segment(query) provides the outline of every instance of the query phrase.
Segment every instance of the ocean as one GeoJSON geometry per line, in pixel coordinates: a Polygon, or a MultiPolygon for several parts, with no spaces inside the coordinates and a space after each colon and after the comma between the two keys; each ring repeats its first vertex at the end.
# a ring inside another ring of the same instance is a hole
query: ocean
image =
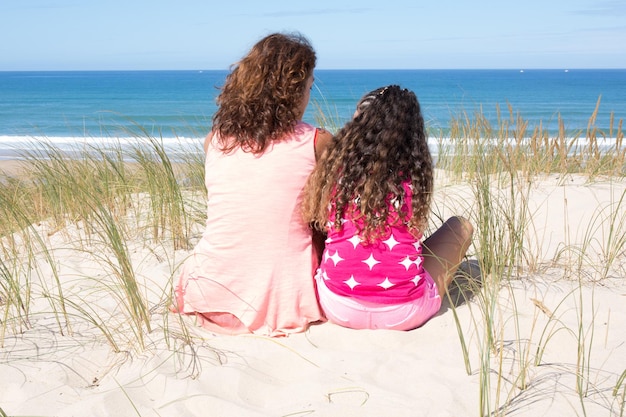
{"type": "MultiPolygon", "coordinates": [[[[162,138],[173,146],[180,140],[200,143],[210,128],[212,116],[216,109],[215,99],[228,71],[209,70],[205,71],[80,71],[58,72],[0,72],[0,158],[14,158],[24,149],[34,146],[41,140],[68,146],[83,142],[95,143],[146,135],[162,138]]],[[[609,134],[611,113],[616,121],[626,118],[626,70],[571,70],[317,70],[310,104],[304,117],[306,121],[317,125],[321,124],[320,111],[332,122],[330,128],[341,125],[352,116],[356,103],[363,94],[380,86],[398,84],[415,92],[420,101],[431,136],[444,136],[452,118],[479,111],[495,125],[499,108],[504,116],[508,118],[508,105],[528,123],[530,131],[539,124],[553,134],[557,132],[559,114],[569,135],[574,136],[585,130],[599,98],[600,106],[596,126],[609,134]]]]}

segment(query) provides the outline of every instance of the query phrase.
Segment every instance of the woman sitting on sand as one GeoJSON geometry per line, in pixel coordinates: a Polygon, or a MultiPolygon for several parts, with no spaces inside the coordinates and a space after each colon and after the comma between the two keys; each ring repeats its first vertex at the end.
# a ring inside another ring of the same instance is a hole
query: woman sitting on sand
{"type": "Polygon", "coordinates": [[[473,228],[467,220],[453,216],[422,243],[422,236],[427,224],[433,187],[433,168],[423,119],[418,100],[413,92],[393,85],[372,91],[360,99],[354,118],[339,131],[312,175],[307,187],[304,205],[304,218],[328,234],[322,261],[316,277],[319,300],[328,321],[347,327],[361,329],[389,329],[408,330],[421,326],[440,309],[442,298],[470,244],[473,228]]]}
{"type": "Polygon", "coordinates": [[[255,333],[273,336],[305,330],[310,323],[323,319],[316,297],[313,276],[318,264],[318,257],[313,248],[311,230],[301,217],[302,190],[324,146],[331,138],[330,134],[301,121],[308,103],[316,59],[314,50],[306,39],[298,35],[272,34],[260,40],[229,74],[217,100],[219,107],[213,119],[213,127],[205,142],[206,157],[205,176],[208,199],[206,230],[184,266],[175,289],[176,309],[185,314],[195,315],[201,325],[217,331],[229,333],[255,333]]]}

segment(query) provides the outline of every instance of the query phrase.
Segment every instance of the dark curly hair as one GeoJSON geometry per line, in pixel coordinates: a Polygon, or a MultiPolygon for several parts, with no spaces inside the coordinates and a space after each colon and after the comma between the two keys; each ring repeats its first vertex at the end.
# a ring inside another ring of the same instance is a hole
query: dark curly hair
{"type": "Polygon", "coordinates": [[[328,221],[329,205],[334,204],[336,208],[335,227],[341,228],[341,222],[351,201],[356,201],[364,223],[363,230],[358,231],[364,240],[388,235],[389,202],[396,197],[401,207],[405,197],[402,184],[408,180],[412,186],[411,217],[406,213],[398,213],[400,221],[408,225],[411,232],[417,235],[425,229],[429,212],[433,186],[433,173],[432,158],[428,147],[425,126],[419,103],[414,92],[392,85],[369,92],[358,102],[356,116],[337,133],[329,147],[309,178],[306,188],[303,210],[305,220],[313,224],[320,230],[324,230],[328,221]]]}
{"type": "Polygon", "coordinates": [[[225,153],[240,147],[246,152],[262,153],[272,141],[279,140],[285,135],[293,131],[295,125],[300,117],[301,102],[305,92],[307,81],[312,74],[316,63],[316,54],[308,40],[300,34],[287,34],[275,33],[265,37],[255,44],[247,55],[235,65],[226,80],[217,99],[218,109],[213,118],[213,131],[218,133],[220,147],[225,153]]]}

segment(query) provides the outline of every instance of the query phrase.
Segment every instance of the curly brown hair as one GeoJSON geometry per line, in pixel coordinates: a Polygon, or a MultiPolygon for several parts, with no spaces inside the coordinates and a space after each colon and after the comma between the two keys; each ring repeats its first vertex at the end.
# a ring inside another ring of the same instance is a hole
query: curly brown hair
{"type": "Polygon", "coordinates": [[[226,80],[217,99],[218,109],[213,118],[213,131],[218,133],[219,143],[222,151],[229,152],[239,147],[248,152],[259,154],[263,152],[272,141],[280,140],[285,134],[292,132],[296,123],[301,116],[300,109],[308,79],[312,76],[316,61],[316,54],[308,40],[300,34],[287,34],[275,33],[265,37],[255,44],[247,55],[235,65],[226,80]]]}
{"type": "Polygon", "coordinates": [[[387,235],[389,231],[388,217],[390,200],[396,198],[401,208],[405,197],[402,183],[409,181],[412,187],[412,217],[405,213],[398,213],[400,221],[408,225],[409,229],[416,235],[425,229],[429,212],[433,187],[433,173],[432,158],[428,147],[425,126],[419,103],[413,92],[395,85],[377,89],[365,95],[358,104],[355,117],[338,132],[329,147],[309,178],[306,188],[303,210],[305,220],[313,224],[320,230],[324,230],[328,221],[330,203],[334,204],[336,209],[335,228],[341,228],[341,222],[351,202],[356,201],[364,223],[363,230],[359,230],[360,237],[367,240],[387,235]]]}

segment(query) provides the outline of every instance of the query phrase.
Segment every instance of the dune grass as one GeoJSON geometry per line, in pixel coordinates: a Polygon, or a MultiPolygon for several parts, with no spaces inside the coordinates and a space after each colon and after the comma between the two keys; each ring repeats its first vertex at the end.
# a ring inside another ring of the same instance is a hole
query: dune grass
{"type": "MultiPolygon", "coordinates": [[[[476,333],[480,387],[478,416],[503,415],[515,411],[529,386],[535,382],[532,375],[545,364],[543,354],[552,337],[564,332],[569,334],[576,351],[576,361],[569,372],[575,377],[572,389],[578,397],[580,404],[579,412],[586,416],[585,403],[592,400],[589,392],[594,390],[592,373],[599,364],[592,363],[592,351],[597,342],[594,298],[584,300],[581,288],[606,279],[624,256],[624,216],[626,212],[623,195],[599,209],[591,218],[580,246],[564,242],[553,263],[564,265],[563,279],[577,281],[577,288],[563,297],[562,304],[573,300],[576,306],[574,323],[570,324],[545,309],[540,300],[534,300],[544,311],[534,317],[532,329],[520,329],[518,317],[521,311],[513,289],[517,282],[540,268],[542,255],[528,240],[529,233],[539,225],[529,204],[535,181],[548,175],[557,176],[563,182],[574,174],[584,176],[589,183],[600,178],[618,182],[623,181],[626,167],[621,119],[614,128],[614,117],[607,132],[594,126],[600,103],[599,99],[586,131],[575,137],[566,137],[561,119],[559,132],[551,137],[539,127],[528,133],[527,124],[509,106],[507,118],[498,111],[498,123],[493,127],[480,112],[472,116],[463,114],[451,121],[449,141],[440,139],[437,166],[471,188],[474,205],[466,210],[476,230],[473,250],[482,274],[481,286],[474,289],[473,326],[469,333],[476,333]],[[499,293],[508,292],[510,314],[505,316],[499,293]],[[514,344],[506,334],[512,330],[514,344]],[[514,364],[513,368],[506,369],[510,361],[514,364]],[[599,229],[601,238],[596,237],[599,229]]],[[[472,359],[465,341],[473,336],[459,332],[467,368],[472,372],[472,359]]],[[[624,408],[623,397],[607,413],[624,408]]],[[[613,395],[617,398],[623,379],[617,382],[613,395]]],[[[570,225],[564,215],[564,228],[569,229],[580,225],[570,225]]]]}
{"type": "MultiPolygon", "coordinates": [[[[605,132],[594,126],[600,101],[585,131],[568,138],[563,127],[553,136],[539,126],[528,132],[529,124],[509,107],[492,126],[480,111],[451,119],[447,136],[440,135],[437,147],[437,169],[445,173],[447,183],[467,185],[470,194],[461,207],[433,206],[433,228],[446,218],[445,211],[461,209],[475,226],[475,239],[469,255],[480,270],[481,279],[468,275],[469,297],[463,304],[471,310],[471,323],[461,323],[453,301],[452,306],[467,373],[479,375],[478,416],[505,415],[520,406],[531,387],[537,383],[535,375],[547,365],[546,352],[558,338],[565,335],[575,348],[575,363],[564,371],[574,376],[570,388],[580,401],[575,413],[585,415],[586,401],[597,401],[594,374],[602,364],[592,363],[592,351],[601,338],[595,331],[595,301],[584,299],[581,288],[609,278],[620,267],[626,247],[626,202],[623,194],[599,209],[588,225],[576,225],[587,229],[582,246],[565,241],[549,266],[543,259],[543,248],[529,237],[539,224],[529,203],[538,179],[554,175],[563,183],[573,175],[583,176],[589,183],[601,179],[623,182],[626,171],[626,148],[623,144],[622,121],[613,122],[605,132]],[[531,329],[522,328],[519,318],[524,300],[517,299],[515,289],[527,277],[551,267],[560,267],[563,281],[574,282],[574,290],[564,293],[561,302],[548,308],[536,299],[531,329]],[[571,299],[576,306],[572,318],[571,299]],[[594,232],[602,230],[600,240],[594,232]]],[[[3,177],[0,186],[0,347],[8,335],[18,334],[36,326],[42,315],[52,314],[59,332],[69,336],[74,329],[86,326],[97,329],[113,351],[143,352],[151,346],[157,327],[170,350],[190,355],[191,375],[199,372],[194,364],[194,340],[183,320],[173,320],[167,313],[172,287],[154,288],[147,278],[136,273],[136,251],[145,251],[147,256],[168,260],[172,278],[182,259],[173,254],[191,249],[204,220],[203,159],[200,140],[196,148],[185,149],[175,161],[168,155],[161,137],[153,137],[139,127],[128,135],[136,139],[132,145],[91,146],[67,151],[44,139],[22,155],[26,163],[19,177],[3,177]],[[57,251],[70,251],[75,258],[98,266],[97,270],[82,270],[79,264],[72,279],[59,277],[57,251]],[[46,308],[32,303],[36,295],[47,299],[46,308]],[[104,298],[110,301],[103,308],[91,301],[104,298]],[[128,242],[142,242],[139,247],[128,242]]],[[[626,370],[614,370],[606,414],[625,415],[626,370]]],[[[320,117],[320,121],[334,132],[338,128],[332,117],[320,117]]],[[[571,228],[565,215],[561,220],[565,229],[571,228]]]]}
{"type": "MultiPolygon", "coordinates": [[[[138,137],[129,150],[119,144],[104,148],[91,147],[63,151],[47,140],[39,140],[35,151],[24,152],[25,167],[20,176],[3,181],[0,187],[3,215],[0,221],[0,249],[3,254],[0,272],[3,276],[1,297],[3,301],[2,334],[9,325],[16,331],[29,326],[30,304],[37,270],[33,266],[35,257],[47,256],[52,274],[56,271],[53,246],[49,239],[57,235],[66,235],[64,243],[78,253],[84,254],[101,266],[105,277],[96,283],[103,292],[99,295],[119,301],[116,306],[125,318],[119,328],[129,328],[133,335],[131,343],[140,351],[144,348],[144,334],[151,331],[151,314],[145,286],[138,282],[127,243],[148,232],[150,244],[173,243],[173,250],[191,248],[190,234],[193,222],[202,217],[203,210],[194,197],[203,187],[185,187],[175,171],[176,164],[169,159],[157,138],[138,137]],[[81,233],[68,234],[70,228],[81,233]]],[[[59,318],[59,328],[70,329],[70,315],[75,320],[82,318],[97,326],[116,351],[120,349],[119,343],[114,341],[116,334],[110,325],[111,314],[95,310],[79,293],[69,299],[58,277],[54,280],[55,288],[49,288],[48,280],[43,277],[37,283],[38,288],[50,301],[50,308],[59,318]]],[[[199,159],[188,161],[183,173],[204,170],[199,159]]]]}

